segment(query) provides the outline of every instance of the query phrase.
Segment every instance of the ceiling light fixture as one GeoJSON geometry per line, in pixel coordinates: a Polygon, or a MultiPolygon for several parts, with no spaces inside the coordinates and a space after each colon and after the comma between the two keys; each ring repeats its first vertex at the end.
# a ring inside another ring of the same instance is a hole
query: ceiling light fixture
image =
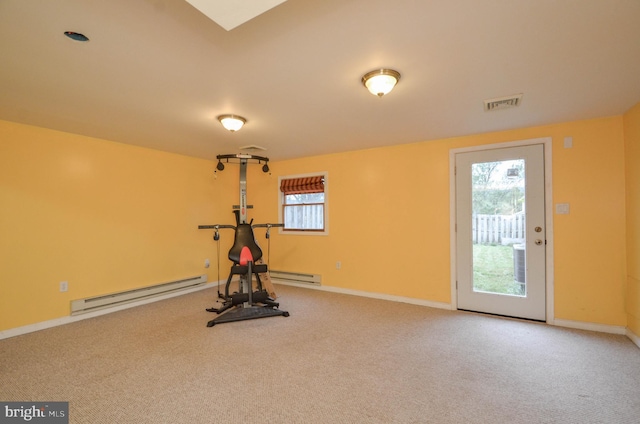
{"type": "Polygon", "coordinates": [[[240,116],[231,114],[224,114],[226,115],[221,115],[216,118],[220,121],[224,128],[232,132],[240,130],[246,122],[246,119],[240,116]]]}
{"type": "Polygon", "coordinates": [[[393,89],[400,79],[400,73],[391,69],[386,69],[379,69],[369,72],[362,77],[362,82],[367,89],[373,94],[379,97],[381,97],[388,93],[393,89]]]}

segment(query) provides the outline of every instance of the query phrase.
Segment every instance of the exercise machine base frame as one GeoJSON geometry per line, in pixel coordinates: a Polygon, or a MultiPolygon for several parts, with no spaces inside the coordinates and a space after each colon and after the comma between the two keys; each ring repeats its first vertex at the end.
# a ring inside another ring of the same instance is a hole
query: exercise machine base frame
{"type": "MultiPolygon", "coordinates": [[[[254,265],[252,261],[249,261],[245,264],[232,266],[230,274],[226,284],[224,297],[220,296],[225,300],[221,308],[208,308],[207,312],[214,312],[220,315],[207,323],[207,327],[212,327],[217,324],[270,317],[273,316],[281,316],[288,317],[290,313],[278,309],[279,303],[274,301],[262,287],[259,273],[268,271],[266,265],[254,265]],[[242,275],[239,282],[240,288],[240,292],[229,295],[229,288],[233,275],[242,275]],[[255,274],[258,286],[258,291],[253,291],[252,283],[252,279],[255,274]],[[248,289],[243,293],[243,288],[248,289]]],[[[245,248],[249,252],[248,248],[245,248]]]]}
{"type": "Polygon", "coordinates": [[[217,324],[247,320],[277,316],[289,317],[289,312],[277,309],[270,306],[257,306],[252,306],[237,307],[211,320],[207,323],[207,327],[212,327],[217,324]]]}

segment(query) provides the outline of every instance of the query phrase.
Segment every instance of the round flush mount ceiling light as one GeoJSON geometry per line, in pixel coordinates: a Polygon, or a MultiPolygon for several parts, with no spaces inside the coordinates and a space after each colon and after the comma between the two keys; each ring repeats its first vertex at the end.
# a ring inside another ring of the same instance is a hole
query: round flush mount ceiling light
{"type": "Polygon", "coordinates": [[[224,114],[226,115],[221,115],[216,118],[220,121],[224,128],[232,132],[240,130],[246,122],[246,119],[240,116],[231,114],[224,114]]]}
{"type": "Polygon", "coordinates": [[[392,90],[398,82],[400,78],[400,72],[390,69],[386,69],[379,69],[369,72],[362,77],[362,82],[367,89],[373,94],[379,97],[384,96],[392,90]]]}
{"type": "Polygon", "coordinates": [[[76,32],[70,31],[66,31],[65,30],[64,35],[71,39],[76,41],[85,42],[89,41],[89,38],[87,37],[83,34],[76,32]]]}

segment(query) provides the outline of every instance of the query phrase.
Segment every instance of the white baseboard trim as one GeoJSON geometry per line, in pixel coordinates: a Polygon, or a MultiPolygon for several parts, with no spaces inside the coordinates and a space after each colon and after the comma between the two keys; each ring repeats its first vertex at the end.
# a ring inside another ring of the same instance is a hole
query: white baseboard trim
{"type": "MultiPolygon", "coordinates": [[[[286,285],[316,290],[359,296],[392,301],[430,307],[449,310],[454,310],[451,304],[404,297],[353,290],[327,286],[320,286],[274,279],[271,280],[277,284],[286,285]]],[[[625,335],[631,339],[640,348],[640,338],[625,327],[567,320],[557,320],[552,321],[547,324],[562,327],[585,330],[612,334],[625,335]]]]}
{"type": "MultiPolygon", "coordinates": [[[[155,297],[121,305],[115,307],[74,316],[68,316],[24,326],[0,331],[0,340],[75,322],[138,306],[155,302],[225,284],[226,281],[221,280],[216,282],[209,282],[203,285],[155,297]]],[[[391,301],[449,310],[453,309],[451,304],[399,296],[361,291],[328,286],[320,286],[273,279],[274,283],[279,284],[336,293],[391,301]]],[[[625,335],[640,348],[640,337],[625,327],[567,320],[556,320],[549,324],[557,326],[612,334],[625,335]]]]}
{"type": "Polygon", "coordinates": [[[576,321],[556,319],[550,324],[557,326],[599,332],[622,335],[627,335],[627,328],[622,326],[617,326],[593,323],[576,321]]]}
{"type": "Polygon", "coordinates": [[[640,348],[640,337],[632,332],[631,330],[627,328],[626,332],[626,336],[640,348]]]}
{"type": "Polygon", "coordinates": [[[271,279],[274,283],[278,284],[298,287],[342,294],[352,295],[383,300],[405,303],[441,309],[452,310],[451,304],[399,296],[361,291],[357,290],[347,289],[329,286],[321,286],[302,283],[298,283],[275,279],[271,279]]]}
{"type": "Polygon", "coordinates": [[[221,282],[209,282],[205,284],[153,297],[116,306],[106,309],[89,312],[80,315],[68,316],[58,318],[24,326],[0,331],[0,340],[30,333],[91,318],[111,313],[130,308],[159,301],[213,287],[218,286],[221,282]]]}

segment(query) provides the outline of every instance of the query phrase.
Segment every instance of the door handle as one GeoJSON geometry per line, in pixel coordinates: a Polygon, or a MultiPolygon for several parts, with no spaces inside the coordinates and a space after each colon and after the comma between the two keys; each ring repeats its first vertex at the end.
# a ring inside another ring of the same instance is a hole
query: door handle
{"type": "Polygon", "coordinates": [[[537,239],[533,242],[537,245],[538,245],[538,246],[543,244],[543,241],[541,239],[537,239]]]}

